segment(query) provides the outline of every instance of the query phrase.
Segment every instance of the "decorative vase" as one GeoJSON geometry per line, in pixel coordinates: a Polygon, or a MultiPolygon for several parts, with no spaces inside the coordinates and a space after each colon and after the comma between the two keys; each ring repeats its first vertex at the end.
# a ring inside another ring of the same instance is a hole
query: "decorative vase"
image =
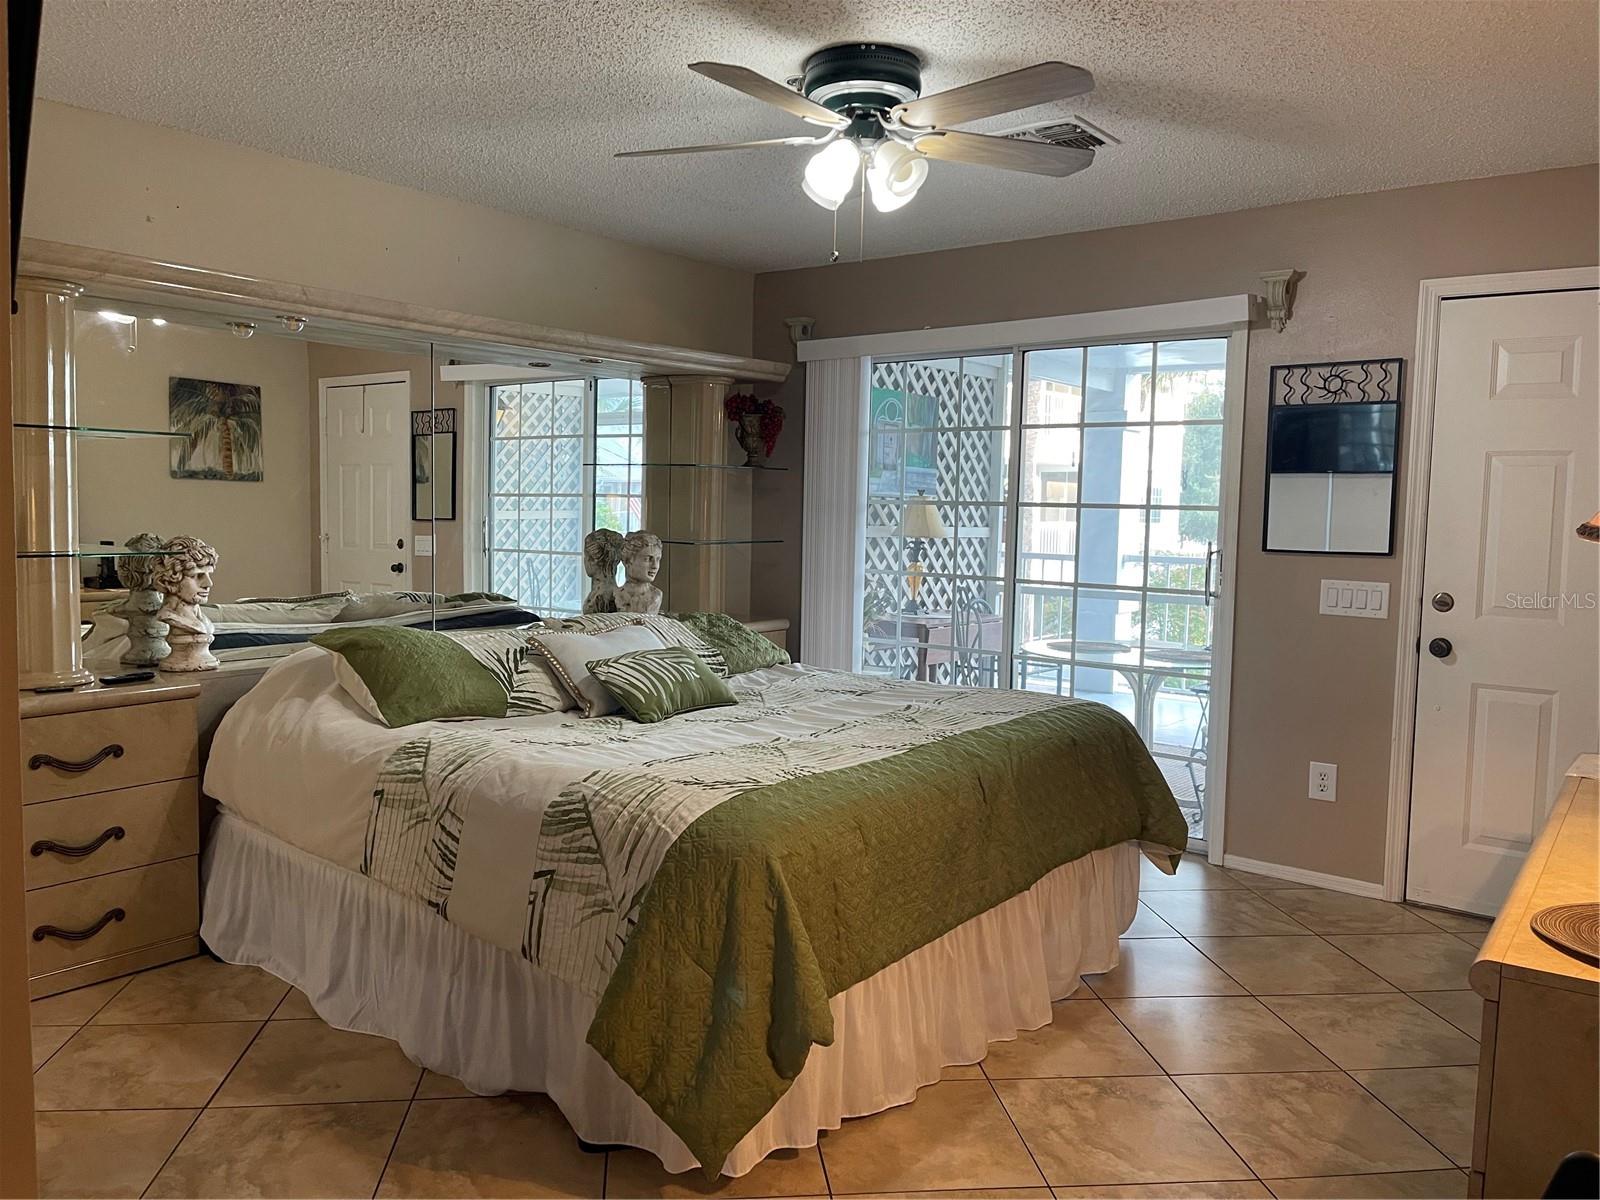
{"type": "Polygon", "coordinates": [[[764,441],[761,433],[762,413],[746,413],[739,418],[736,433],[736,440],[747,456],[745,465],[752,467],[765,466],[764,441]]]}

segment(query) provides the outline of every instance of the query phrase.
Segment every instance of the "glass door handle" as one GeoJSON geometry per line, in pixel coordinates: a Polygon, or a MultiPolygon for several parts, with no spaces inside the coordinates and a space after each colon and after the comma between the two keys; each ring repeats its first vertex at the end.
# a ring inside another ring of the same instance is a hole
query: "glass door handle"
{"type": "Polygon", "coordinates": [[[1214,543],[1208,541],[1205,559],[1203,590],[1205,607],[1210,607],[1216,594],[1213,590],[1213,557],[1217,552],[1217,548],[1214,543]]]}

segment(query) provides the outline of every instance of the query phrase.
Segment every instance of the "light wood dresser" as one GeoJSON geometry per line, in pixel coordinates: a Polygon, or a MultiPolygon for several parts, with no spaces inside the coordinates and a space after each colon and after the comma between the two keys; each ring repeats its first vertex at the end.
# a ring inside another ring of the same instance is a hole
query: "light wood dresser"
{"type": "Polygon", "coordinates": [[[198,684],[158,682],[109,688],[97,685],[66,693],[21,695],[21,738],[25,904],[31,995],[43,996],[192,955],[198,951],[199,759],[197,733],[198,684]]]}
{"type": "Polygon", "coordinates": [[[1600,1070],[1600,970],[1543,942],[1529,925],[1533,914],[1549,906],[1600,900],[1600,811],[1593,754],[1574,763],[1543,831],[1533,847],[1470,972],[1471,986],[1485,1000],[1469,1196],[1522,1197],[1542,1195],[1560,1159],[1573,1150],[1600,1151],[1600,1103],[1596,1093],[1600,1070]]]}

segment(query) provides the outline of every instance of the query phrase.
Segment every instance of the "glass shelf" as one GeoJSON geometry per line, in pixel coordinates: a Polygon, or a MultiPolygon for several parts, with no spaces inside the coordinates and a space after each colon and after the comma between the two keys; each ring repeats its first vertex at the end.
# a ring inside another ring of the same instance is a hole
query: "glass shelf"
{"type": "Polygon", "coordinates": [[[663,545],[693,546],[724,546],[749,545],[782,544],[783,538],[721,539],[678,539],[662,538],[663,545]]]}
{"type": "Polygon", "coordinates": [[[187,438],[189,434],[178,431],[143,430],[88,426],[72,426],[44,423],[14,422],[13,429],[71,433],[82,437],[114,439],[162,439],[187,438]]]}
{"type": "Polygon", "coordinates": [[[15,555],[19,559],[86,559],[128,557],[158,557],[168,553],[162,549],[148,550],[130,550],[126,548],[112,547],[84,546],[75,551],[20,551],[15,555]]]}
{"type": "Polygon", "coordinates": [[[654,468],[755,471],[786,471],[790,468],[781,466],[722,463],[662,462],[625,463],[621,462],[591,462],[582,463],[584,467],[654,468]]]}

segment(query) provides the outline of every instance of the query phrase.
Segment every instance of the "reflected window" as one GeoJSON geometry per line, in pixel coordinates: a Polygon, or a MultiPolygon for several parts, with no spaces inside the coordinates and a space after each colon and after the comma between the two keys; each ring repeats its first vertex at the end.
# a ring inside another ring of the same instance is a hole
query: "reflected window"
{"type": "Polygon", "coordinates": [[[511,596],[543,617],[578,614],[588,585],[582,569],[582,539],[597,526],[629,532],[642,522],[643,388],[636,380],[574,379],[498,385],[489,388],[490,478],[487,559],[489,589],[511,596]]]}

